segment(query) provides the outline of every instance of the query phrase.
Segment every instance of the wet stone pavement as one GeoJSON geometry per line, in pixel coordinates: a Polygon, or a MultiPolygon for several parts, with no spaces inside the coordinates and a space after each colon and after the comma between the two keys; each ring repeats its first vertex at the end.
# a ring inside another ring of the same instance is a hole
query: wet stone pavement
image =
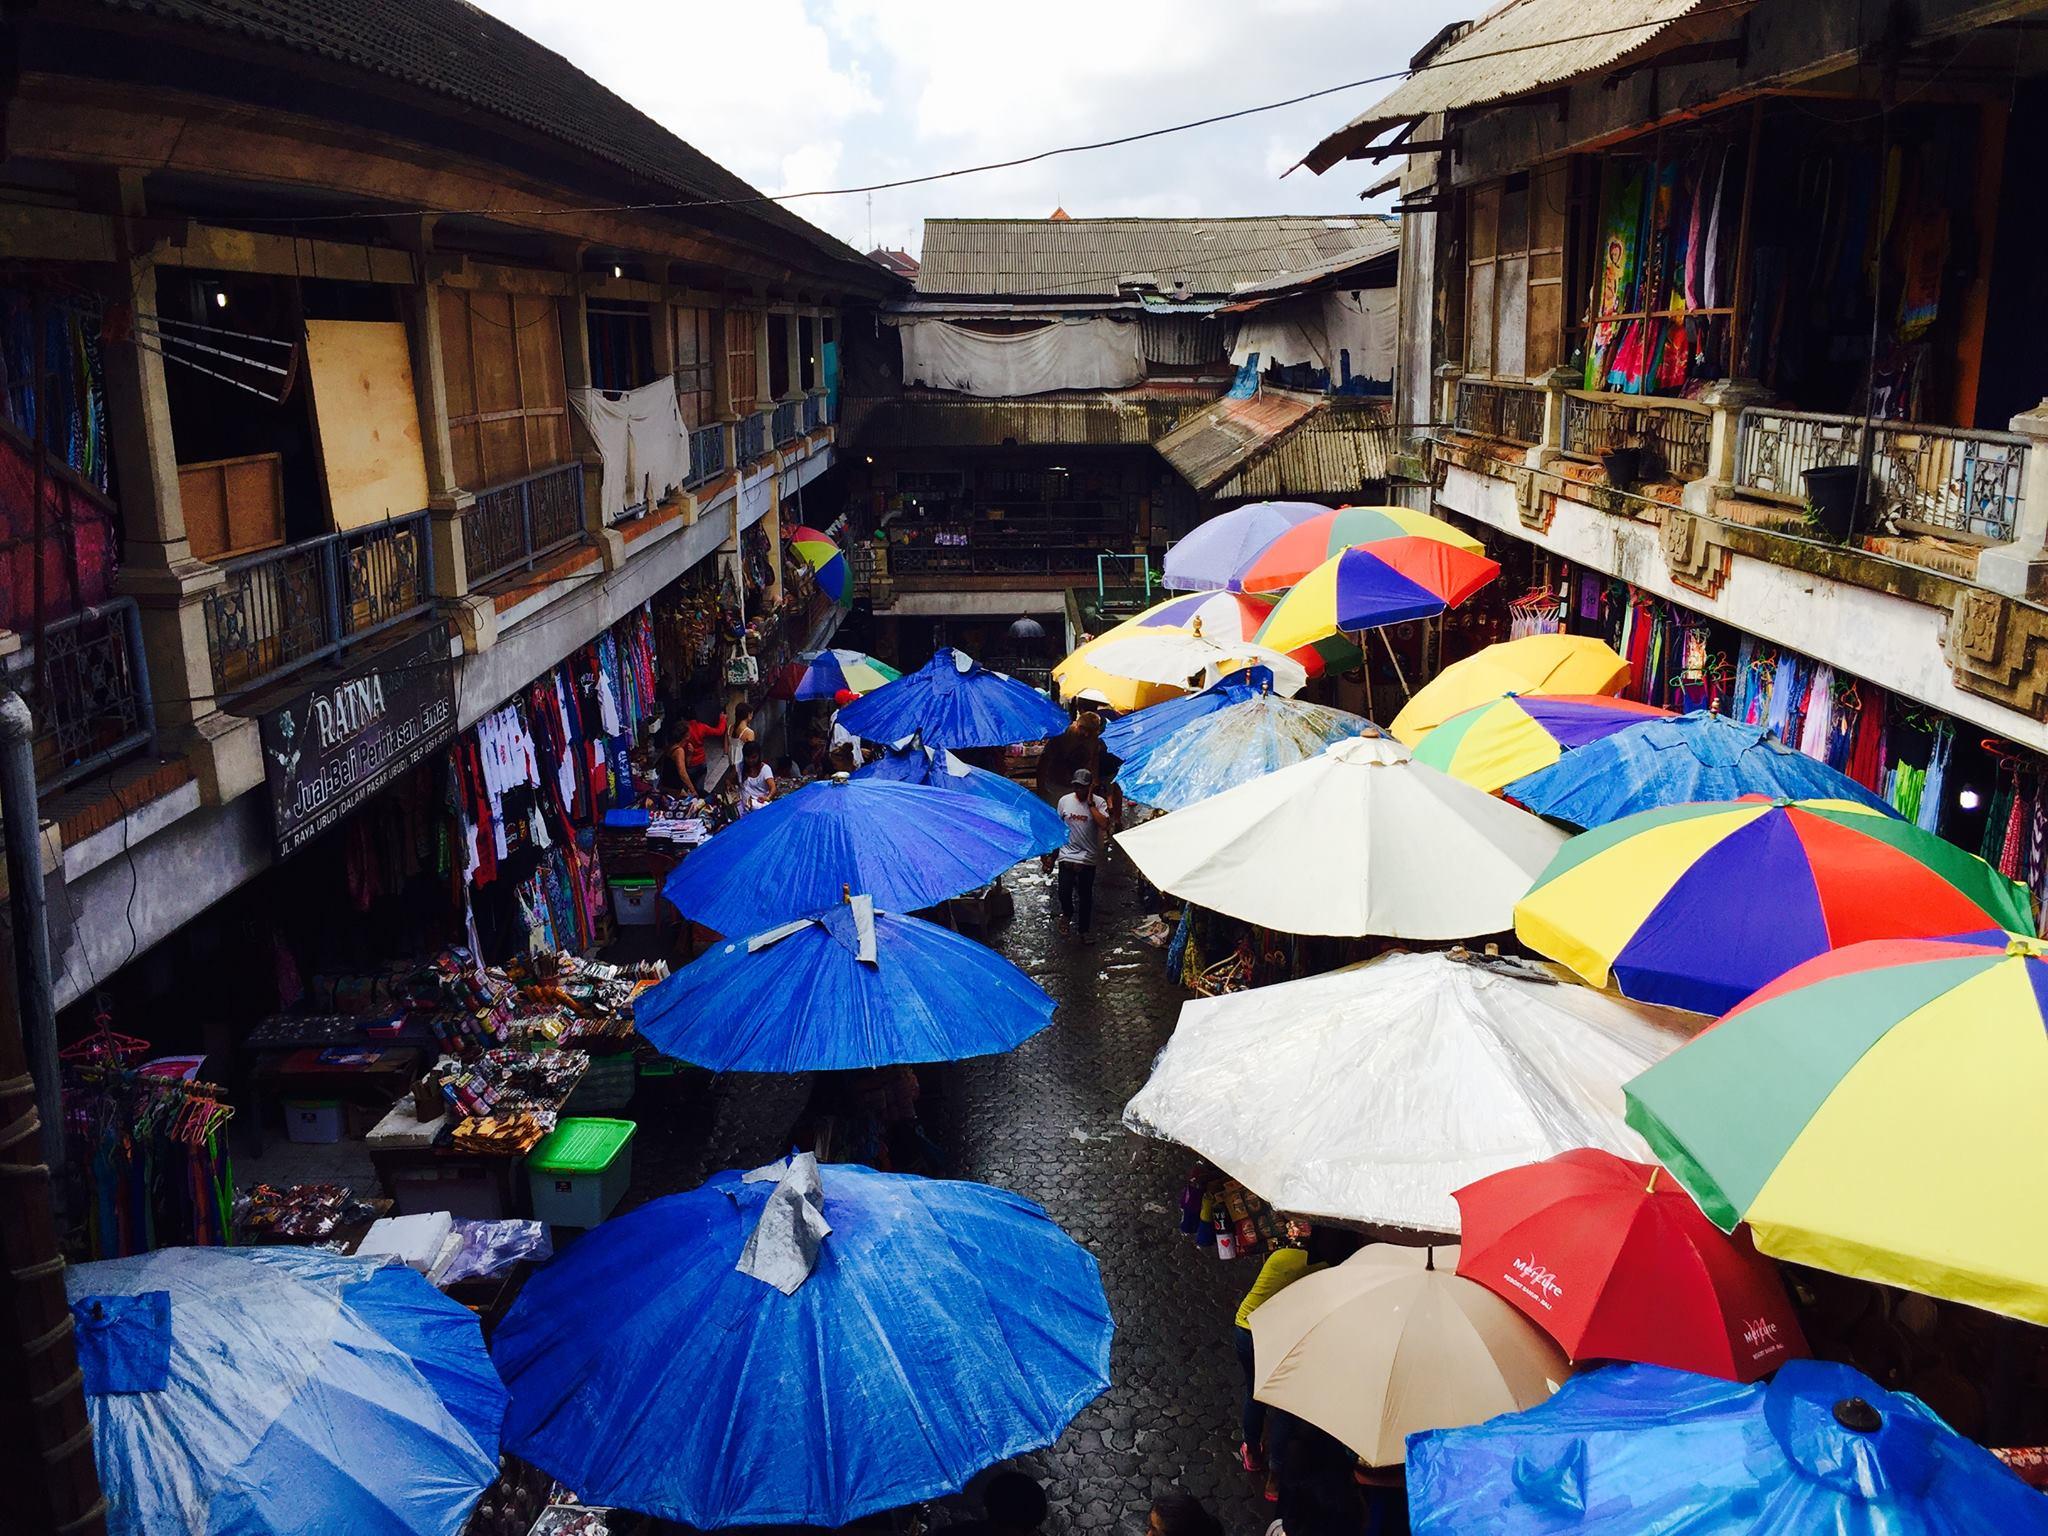
{"type": "MultiPolygon", "coordinates": [[[[1235,1459],[1239,1371],[1229,1338],[1234,1309],[1256,1274],[1249,1262],[1222,1262],[1179,1235],[1177,1200],[1192,1158],[1182,1150],[1125,1132],[1119,1115],[1169,1034],[1184,994],[1162,974],[1163,953],[1130,936],[1142,912],[1126,864],[1105,870],[1098,886],[1097,944],[1083,947],[1054,928],[1051,881],[1032,862],[1008,874],[1017,915],[989,938],[1060,1004],[1052,1025],[1011,1054],[922,1071],[924,1121],[960,1176],[1008,1188],[1035,1200],[1098,1260],[1115,1325],[1110,1389],[1080,1414],[1054,1446],[1011,1463],[1041,1480],[1053,1505],[1046,1531],[1141,1534],[1152,1498],[1175,1488],[1193,1494],[1221,1519],[1229,1536],[1256,1536],[1272,1519],[1272,1508],[1235,1459]]],[[[695,1185],[717,1168],[755,1166],[784,1152],[810,1090],[807,1079],[686,1075],[667,1086],[645,1085],[638,1101],[631,1204],[695,1185]],[[674,1114],[661,1114],[661,1094],[672,1096],[674,1114]]],[[[949,1502],[940,1519],[978,1514],[972,1496],[949,1502]]]]}

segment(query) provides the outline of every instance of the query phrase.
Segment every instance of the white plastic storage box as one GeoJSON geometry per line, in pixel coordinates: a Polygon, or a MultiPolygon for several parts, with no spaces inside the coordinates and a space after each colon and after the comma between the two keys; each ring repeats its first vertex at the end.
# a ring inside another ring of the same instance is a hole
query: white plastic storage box
{"type": "Polygon", "coordinates": [[[332,1099],[287,1099],[283,1104],[288,1139],[298,1143],[321,1144],[337,1143],[343,1139],[343,1114],[339,1101],[332,1099]]]}
{"type": "Polygon", "coordinates": [[[597,1226],[618,1206],[631,1180],[631,1140],[636,1129],[634,1121],[600,1118],[566,1118],[530,1152],[526,1161],[534,1218],[555,1226],[586,1228],[597,1226]]]}
{"type": "Polygon", "coordinates": [[[657,920],[656,904],[659,898],[659,888],[651,878],[620,877],[609,880],[616,922],[621,926],[654,926],[657,920]]]}

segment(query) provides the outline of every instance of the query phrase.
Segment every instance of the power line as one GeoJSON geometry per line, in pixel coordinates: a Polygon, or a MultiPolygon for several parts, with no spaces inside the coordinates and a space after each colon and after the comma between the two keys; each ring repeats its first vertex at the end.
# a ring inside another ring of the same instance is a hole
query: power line
{"type": "MultiPolygon", "coordinates": [[[[1298,94],[1284,99],[1091,142],[1056,147],[997,161],[862,185],[735,197],[672,200],[556,208],[423,208],[252,218],[241,223],[303,225],[390,218],[451,217],[493,217],[552,218],[605,213],[659,212],[783,203],[810,198],[870,194],[1034,164],[1048,159],[1128,145],[1280,110],[1369,85],[1407,79],[1424,72],[1628,33],[1658,31],[1670,22],[1654,19],[1427,61],[1421,64],[1298,94]]],[[[1689,20],[1750,9],[1756,0],[1726,0],[1691,11],[1689,20]]]]}

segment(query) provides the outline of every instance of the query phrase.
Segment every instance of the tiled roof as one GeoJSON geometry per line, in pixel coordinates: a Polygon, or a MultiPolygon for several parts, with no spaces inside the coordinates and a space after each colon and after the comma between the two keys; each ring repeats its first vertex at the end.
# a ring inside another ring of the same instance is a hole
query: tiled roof
{"type": "Polygon", "coordinates": [[[1114,297],[1128,285],[1170,291],[1183,282],[1193,297],[1227,297],[1240,287],[1368,258],[1397,243],[1396,224],[1377,215],[1271,216],[1209,219],[927,219],[916,289],[926,295],[1044,297],[1114,297]]]}
{"type": "Polygon", "coordinates": [[[803,240],[833,260],[865,264],[859,253],[791,212],[759,198],[758,191],[547,47],[463,0],[97,0],[107,10],[138,13],[319,57],[435,94],[518,125],[611,164],[684,200],[746,199],[739,207],[707,210],[717,214],[740,213],[803,240]]]}

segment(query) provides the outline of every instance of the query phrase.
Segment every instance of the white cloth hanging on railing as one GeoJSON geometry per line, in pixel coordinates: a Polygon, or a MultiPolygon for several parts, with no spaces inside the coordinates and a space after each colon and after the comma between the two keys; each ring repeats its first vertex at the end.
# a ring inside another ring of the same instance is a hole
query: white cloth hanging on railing
{"type": "Polygon", "coordinates": [[[1063,319],[1020,334],[988,334],[941,319],[923,318],[898,320],[904,383],[989,398],[1028,395],[1063,389],[1114,389],[1138,384],[1145,376],[1139,325],[1104,317],[1063,319]]]}
{"type": "Polygon", "coordinates": [[[617,522],[628,506],[652,507],[688,480],[690,471],[690,444],[672,379],[666,377],[631,391],[571,390],[570,400],[596,442],[603,461],[601,504],[606,523],[617,522]]]}

